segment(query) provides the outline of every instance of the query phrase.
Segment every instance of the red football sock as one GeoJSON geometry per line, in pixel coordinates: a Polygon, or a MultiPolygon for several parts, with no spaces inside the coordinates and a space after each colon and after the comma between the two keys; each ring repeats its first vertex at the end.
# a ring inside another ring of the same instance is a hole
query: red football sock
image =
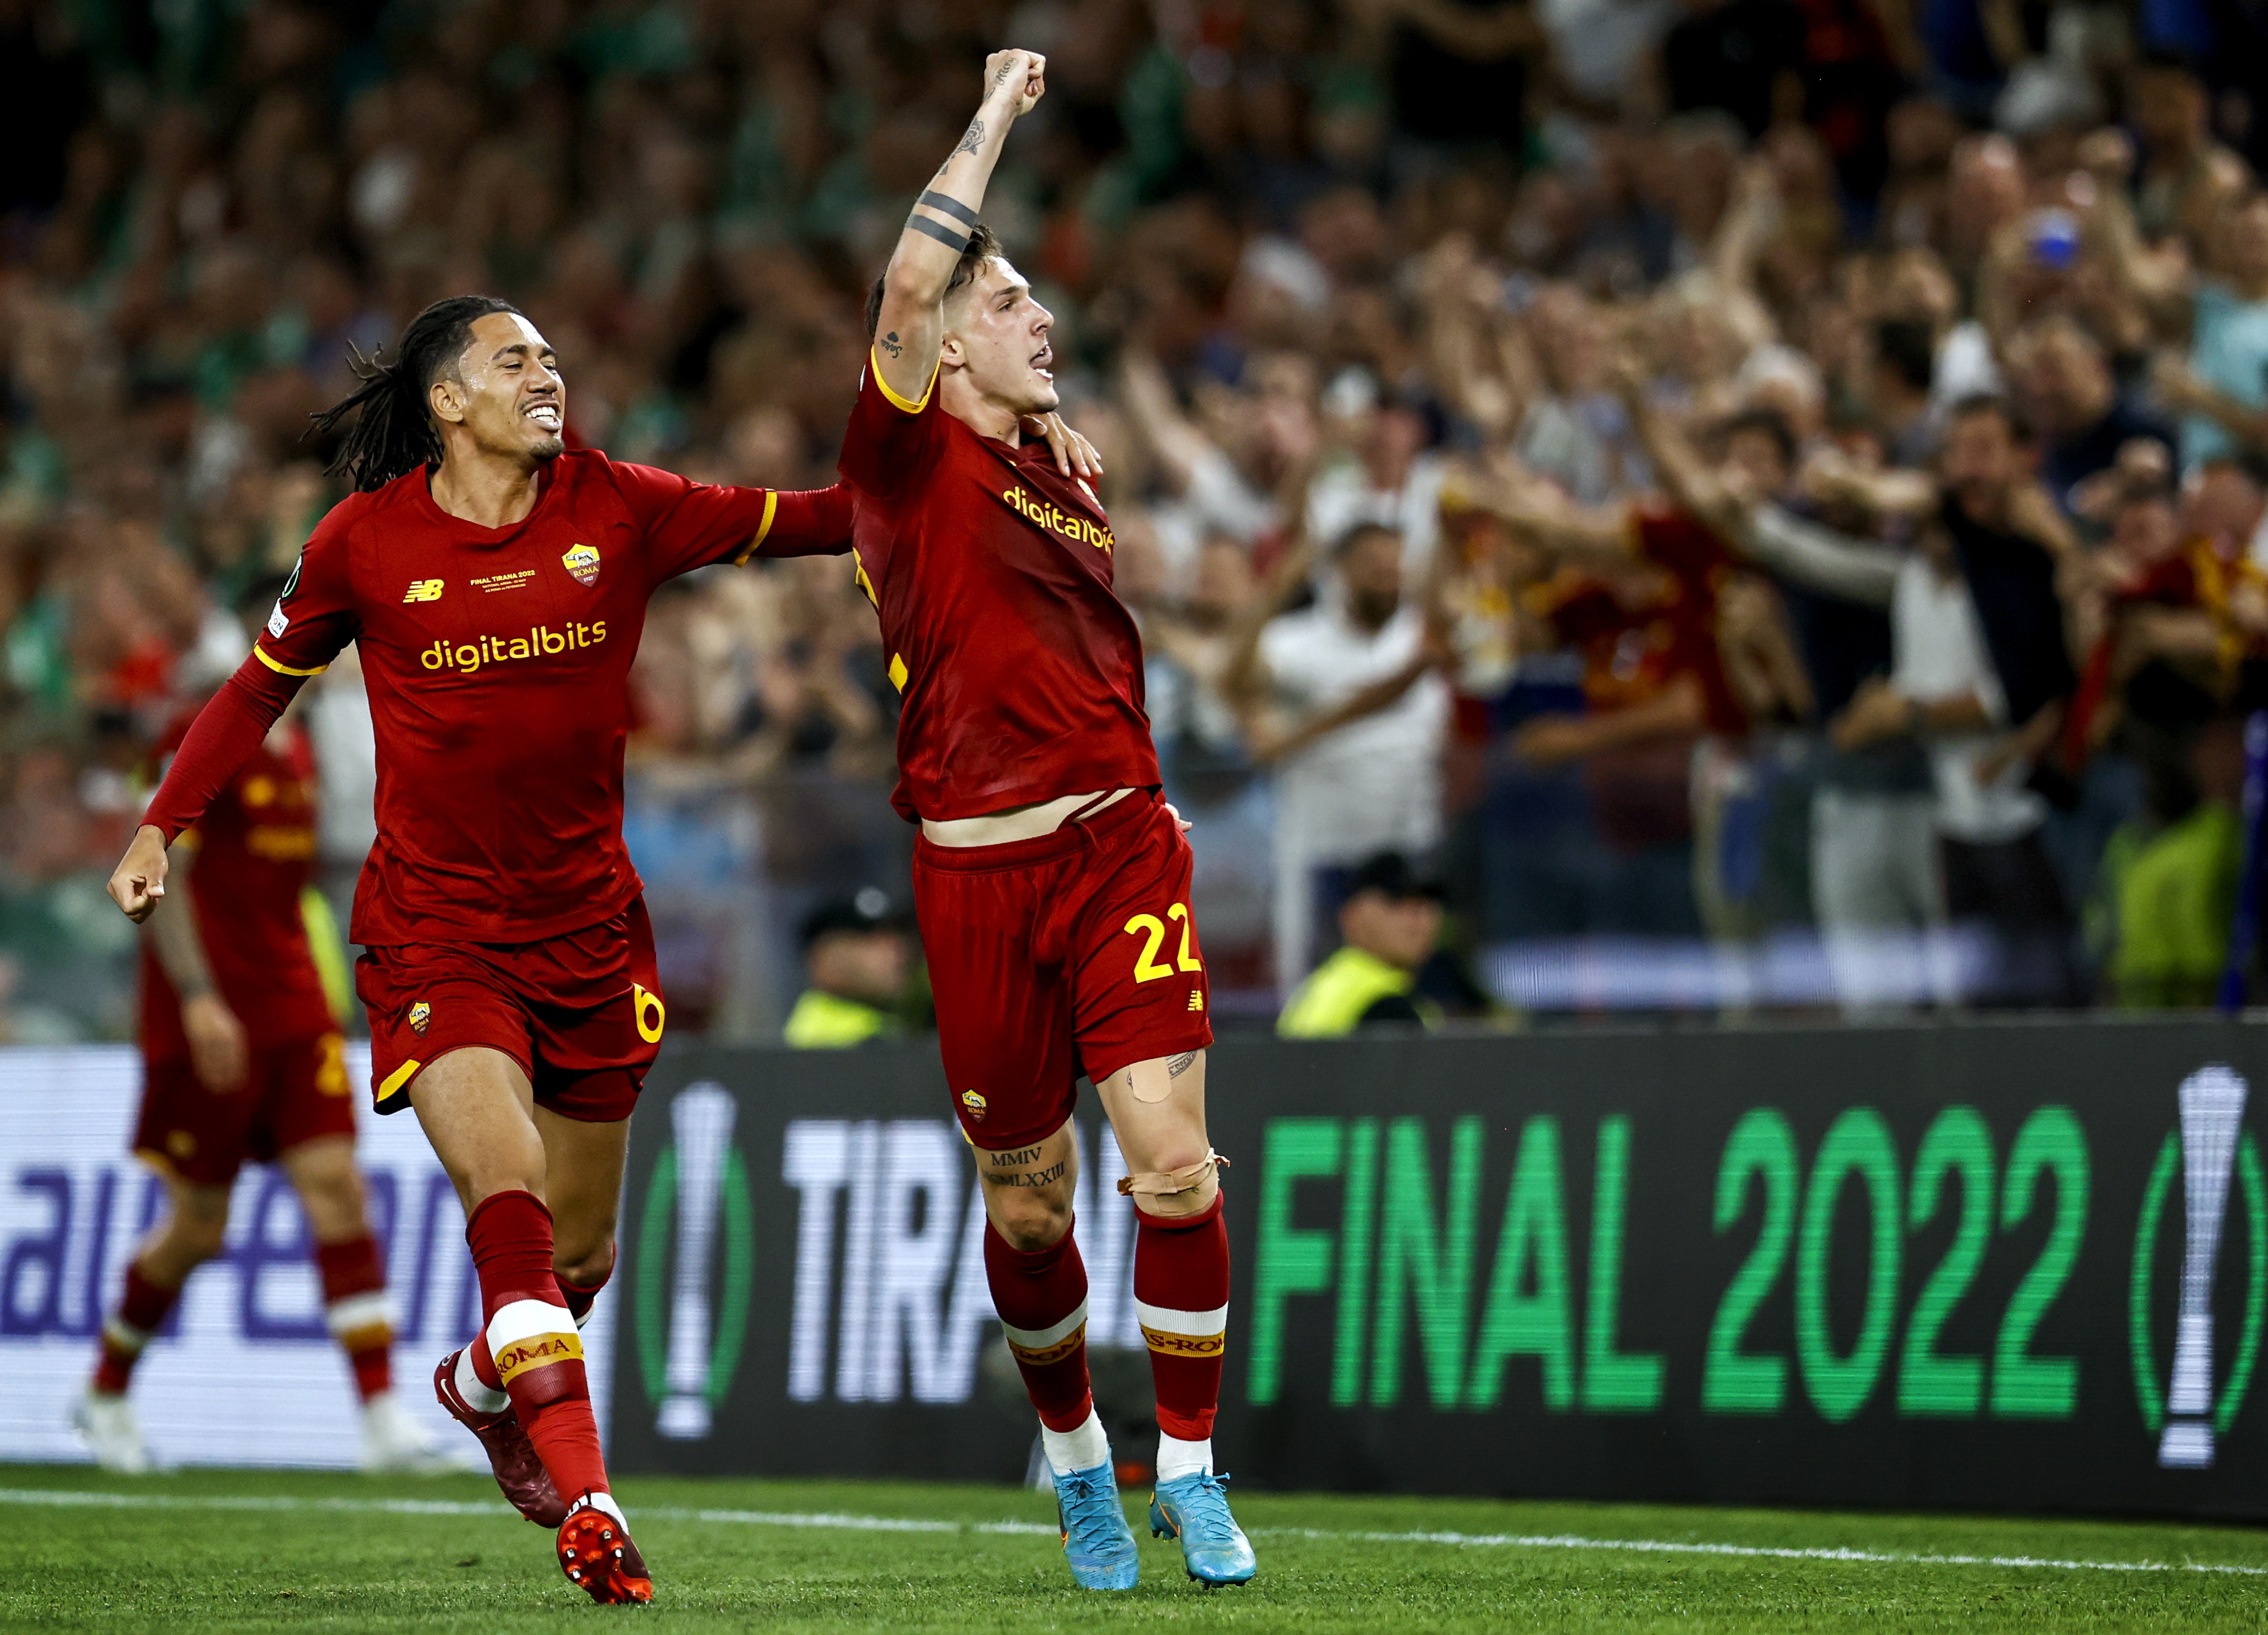
{"type": "Polygon", "coordinates": [[[391,1388],[390,1351],[392,1333],[382,1261],[375,1238],[365,1233],[352,1239],[316,1246],[315,1257],[322,1282],[328,1326],[350,1360],[361,1401],[391,1388]]]}
{"type": "Polygon", "coordinates": [[[179,1287],[165,1287],[149,1278],[136,1260],[127,1266],[123,1292],[118,1308],[106,1322],[101,1332],[99,1363],[92,1381],[94,1390],[106,1395],[122,1395],[129,1388],[131,1374],[150,1338],[163,1323],[181,1293],[179,1287]]]}
{"type": "MultiPolygon", "coordinates": [[[[493,1195],[475,1207],[466,1231],[482,1290],[486,1351],[518,1419],[561,1496],[571,1502],[588,1491],[608,1491],[579,1337],[560,1295],[552,1270],[553,1226],[549,1209],[529,1192],[515,1190],[493,1195]]],[[[475,1370],[482,1359],[475,1349],[475,1370]]]]}
{"type": "Polygon", "coordinates": [[[578,1328],[585,1320],[597,1297],[610,1279],[613,1266],[611,1257],[608,1270],[600,1274],[595,1282],[586,1285],[572,1282],[563,1274],[554,1273],[559,1293],[578,1328]]]}
{"type": "Polygon", "coordinates": [[[1160,1432],[1181,1440],[1203,1440],[1211,1437],[1220,1392],[1230,1270],[1228,1243],[1222,1217],[1223,1200],[1219,1194],[1204,1211],[1189,1217],[1164,1218],[1137,1210],[1138,1231],[1134,1263],[1134,1293],[1145,1338],[1150,1351],[1160,1432]]]}
{"type": "Polygon", "coordinates": [[[989,1223],[984,1240],[984,1259],[990,1288],[1011,1349],[1042,1424],[1051,1430],[1068,1432],[1084,1425],[1093,1409],[1085,1339],[1087,1281],[1082,1259],[1071,1232],[1048,1248],[1027,1252],[1015,1249],[989,1223]]]}

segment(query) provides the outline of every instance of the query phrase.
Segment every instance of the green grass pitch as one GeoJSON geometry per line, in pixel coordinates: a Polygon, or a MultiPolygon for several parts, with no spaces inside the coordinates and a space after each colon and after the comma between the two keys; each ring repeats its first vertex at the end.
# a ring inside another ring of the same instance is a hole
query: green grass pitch
{"type": "Polygon", "coordinates": [[[559,1575],[545,1535],[506,1512],[485,1480],[198,1471],[128,1482],[70,1468],[0,1468],[0,1519],[16,1544],[0,1585],[0,1629],[55,1631],[554,1631],[615,1617],[670,1631],[1198,1629],[1255,1631],[1578,1630],[2261,1630],[2268,1627],[2268,1535],[2242,1528],[2161,1524],[1241,1493],[1236,1506],[1261,1557],[1261,1578],[1245,1589],[1206,1594],[1185,1580],[1175,1549],[1141,1528],[1145,1581],[1130,1595],[1086,1595],[1071,1587],[1054,1539],[1050,1499],[1011,1489],[888,1484],[628,1479],[620,1491],[658,1580],[658,1602],[646,1611],[593,1608],[559,1575]]]}

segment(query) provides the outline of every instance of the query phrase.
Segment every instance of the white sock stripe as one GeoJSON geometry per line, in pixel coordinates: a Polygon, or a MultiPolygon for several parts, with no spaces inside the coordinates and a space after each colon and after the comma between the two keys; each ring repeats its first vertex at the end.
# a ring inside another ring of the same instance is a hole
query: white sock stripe
{"type": "Polygon", "coordinates": [[[549,1334],[574,1334],[577,1329],[571,1314],[563,1304],[534,1299],[511,1301],[498,1309],[490,1321],[485,1332],[492,1354],[499,1354],[511,1344],[549,1334]]]}
{"type": "Polygon", "coordinates": [[[120,1316],[113,1315],[106,1319],[103,1328],[104,1337],[122,1350],[137,1353],[145,1347],[152,1337],[151,1332],[127,1323],[120,1316]]]}
{"type": "Polygon", "coordinates": [[[1058,1322],[1040,1329],[1023,1329],[1003,1322],[1003,1330],[1011,1344],[1028,1350],[1042,1350],[1057,1344],[1075,1332],[1087,1322],[1087,1302],[1083,1297],[1076,1308],[1058,1322]]]}
{"type": "Polygon", "coordinates": [[[1160,1332],[1197,1337],[1215,1337],[1225,1333],[1228,1307],[1226,1304],[1206,1312],[1192,1312],[1155,1306],[1136,1300],[1135,1304],[1138,1321],[1142,1328],[1160,1332]]]}
{"type": "Polygon", "coordinates": [[[389,1298],[383,1289],[342,1297],[327,1307],[327,1322],[331,1333],[339,1336],[381,1326],[392,1328],[392,1311],[389,1298]]]}
{"type": "Polygon", "coordinates": [[[503,1388],[488,1387],[479,1377],[473,1364],[474,1348],[468,1344],[460,1351],[453,1376],[455,1388],[468,1407],[476,1412],[486,1415],[501,1412],[509,1403],[509,1395],[503,1388]]]}

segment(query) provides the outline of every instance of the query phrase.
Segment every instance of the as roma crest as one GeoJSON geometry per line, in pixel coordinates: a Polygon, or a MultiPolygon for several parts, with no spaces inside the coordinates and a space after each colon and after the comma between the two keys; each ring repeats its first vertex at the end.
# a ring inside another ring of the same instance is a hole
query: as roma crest
{"type": "Polygon", "coordinates": [[[967,1110],[972,1122],[982,1123],[985,1117],[988,1108],[987,1099],[977,1090],[971,1088],[960,1093],[959,1100],[967,1110]]]}
{"type": "Polygon", "coordinates": [[[586,587],[593,584],[600,573],[600,557],[596,549],[585,544],[577,543],[563,555],[563,564],[577,581],[586,587]]]}

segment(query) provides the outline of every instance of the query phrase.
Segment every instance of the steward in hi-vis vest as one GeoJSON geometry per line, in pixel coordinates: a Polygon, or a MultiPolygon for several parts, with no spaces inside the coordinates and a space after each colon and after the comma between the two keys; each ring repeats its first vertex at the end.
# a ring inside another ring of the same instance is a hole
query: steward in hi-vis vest
{"type": "Polygon", "coordinates": [[[1278,1031],[1281,1036],[1306,1038],[1345,1036],[1368,1026],[1432,1026],[1440,1019],[1438,1007],[1415,994],[1417,973],[1433,952],[1441,923],[1440,887],[1419,877],[1402,853],[1385,851],[1368,858],[1356,870],[1338,917],[1344,945],[1301,983],[1278,1017],[1278,1031]]]}
{"type": "Polygon", "coordinates": [[[912,949],[904,925],[894,914],[888,896],[877,887],[867,887],[854,896],[823,903],[805,920],[800,937],[811,983],[798,998],[784,1027],[784,1042],[798,1049],[851,1048],[875,1039],[896,1036],[903,1030],[898,1006],[906,984],[912,949]]]}

